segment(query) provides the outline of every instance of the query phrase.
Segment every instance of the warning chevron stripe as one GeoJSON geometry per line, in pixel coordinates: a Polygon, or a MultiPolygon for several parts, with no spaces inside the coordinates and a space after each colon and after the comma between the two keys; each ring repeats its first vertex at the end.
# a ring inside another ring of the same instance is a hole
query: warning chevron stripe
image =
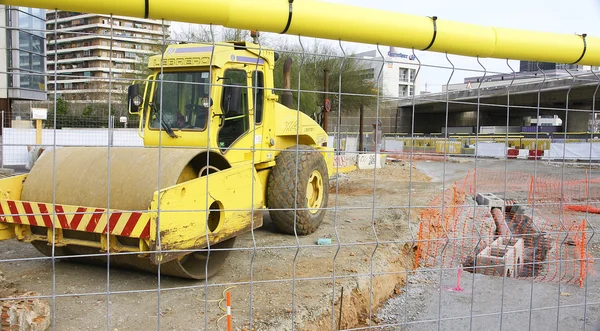
{"type": "Polygon", "coordinates": [[[49,203],[40,203],[11,200],[0,200],[0,222],[36,226],[52,227],[54,223],[56,228],[106,234],[108,232],[114,235],[146,239],[150,238],[150,216],[146,213],[111,210],[64,205],[53,205],[49,203]]]}

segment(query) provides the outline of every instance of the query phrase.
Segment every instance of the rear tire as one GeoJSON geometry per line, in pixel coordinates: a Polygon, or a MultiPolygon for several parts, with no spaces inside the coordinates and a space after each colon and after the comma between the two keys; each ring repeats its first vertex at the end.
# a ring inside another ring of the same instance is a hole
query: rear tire
{"type": "Polygon", "coordinates": [[[325,216],[328,199],[329,180],[327,165],[321,153],[311,147],[304,145],[299,145],[288,148],[276,157],[276,165],[271,172],[268,180],[267,199],[267,204],[270,209],[270,215],[273,222],[282,232],[290,234],[307,235],[316,231],[325,216]],[[296,188],[296,173],[297,174],[298,184],[296,188]],[[295,153],[298,148],[298,154],[295,153]]]}

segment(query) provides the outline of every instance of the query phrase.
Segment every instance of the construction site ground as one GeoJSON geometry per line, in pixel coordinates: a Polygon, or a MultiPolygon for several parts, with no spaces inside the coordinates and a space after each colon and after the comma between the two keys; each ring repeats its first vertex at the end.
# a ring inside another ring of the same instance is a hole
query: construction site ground
{"type": "MultiPolygon", "coordinates": [[[[600,298],[598,277],[590,274],[584,287],[557,283],[540,283],[522,280],[463,273],[463,293],[445,290],[456,285],[456,270],[414,269],[414,256],[420,212],[443,188],[460,179],[473,167],[513,171],[560,174],[564,166],[541,161],[513,160],[509,161],[460,159],[447,162],[417,161],[413,169],[405,162],[394,162],[377,171],[359,170],[332,180],[329,201],[330,211],[316,234],[297,238],[279,233],[265,213],[265,225],[256,231],[240,236],[222,271],[206,282],[163,277],[141,272],[105,268],[44,258],[30,245],[13,240],[0,242],[0,267],[6,280],[2,281],[2,295],[31,291],[54,298],[49,300],[55,310],[56,330],[79,330],[108,329],[112,330],[155,329],[174,330],[225,329],[224,313],[219,306],[224,290],[231,291],[234,330],[248,330],[251,316],[253,328],[259,330],[291,330],[293,322],[298,330],[331,329],[331,323],[338,323],[342,288],[343,296],[341,328],[356,328],[370,325],[392,330],[427,330],[439,328],[445,330],[494,330],[499,328],[510,330],[541,330],[558,329],[582,329],[584,316],[588,327],[596,327],[600,321],[600,298]],[[332,245],[316,246],[318,238],[331,238],[332,245]],[[561,308],[549,308],[559,303],[561,308]],[[587,302],[587,311],[581,306],[587,302]],[[406,328],[398,324],[408,323],[406,328]]],[[[594,236],[588,250],[596,258],[600,257],[600,236],[594,236]]],[[[565,167],[564,172],[585,177],[585,167],[565,167]]],[[[596,229],[600,229],[600,217],[591,216],[588,223],[596,229]]],[[[600,174],[600,168],[593,167],[591,174],[600,174]]],[[[597,275],[600,263],[594,263],[597,275]]]]}

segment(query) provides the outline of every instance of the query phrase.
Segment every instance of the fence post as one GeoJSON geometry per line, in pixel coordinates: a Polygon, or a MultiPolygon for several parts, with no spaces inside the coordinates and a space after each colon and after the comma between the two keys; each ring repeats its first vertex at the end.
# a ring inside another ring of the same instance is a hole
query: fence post
{"type": "Polygon", "coordinates": [[[587,224],[586,219],[584,219],[581,225],[581,229],[582,233],[581,235],[580,256],[580,272],[579,283],[581,289],[582,287],[586,277],[586,242],[586,232],[587,224]]]}
{"type": "Polygon", "coordinates": [[[418,234],[417,247],[415,259],[415,268],[416,270],[419,266],[419,261],[421,253],[421,249],[423,232],[423,220],[422,220],[419,225],[419,230],[418,234]]]}
{"type": "Polygon", "coordinates": [[[4,168],[4,158],[3,160],[4,152],[4,120],[5,112],[3,109],[1,112],[1,120],[2,122],[1,127],[2,143],[1,141],[2,150],[2,154],[0,157],[0,168],[4,168]]]}
{"type": "Polygon", "coordinates": [[[529,190],[528,203],[529,204],[533,203],[532,202],[534,186],[534,177],[532,174],[531,178],[529,190]]]}
{"type": "Polygon", "coordinates": [[[586,196],[585,194],[586,202],[587,200],[589,204],[588,198],[589,200],[589,172],[586,168],[586,173],[585,188],[586,196]]]}

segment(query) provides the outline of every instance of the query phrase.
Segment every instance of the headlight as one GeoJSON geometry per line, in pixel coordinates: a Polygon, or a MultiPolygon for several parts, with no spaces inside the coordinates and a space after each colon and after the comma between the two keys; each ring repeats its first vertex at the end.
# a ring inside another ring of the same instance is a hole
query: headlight
{"type": "Polygon", "coordinates": [[[143,96],[137,95],[133,98],[132,102],[133,100],[133,105],[137,107],[141,106],[143,100],[142,97],[143,96]]]}
{"type": "Polygon", "coordinates": [[[206,108],[209,108],[210,106],[210,99],[207,97],[203,97],[201,100],[202,106],[206,108]]]}

